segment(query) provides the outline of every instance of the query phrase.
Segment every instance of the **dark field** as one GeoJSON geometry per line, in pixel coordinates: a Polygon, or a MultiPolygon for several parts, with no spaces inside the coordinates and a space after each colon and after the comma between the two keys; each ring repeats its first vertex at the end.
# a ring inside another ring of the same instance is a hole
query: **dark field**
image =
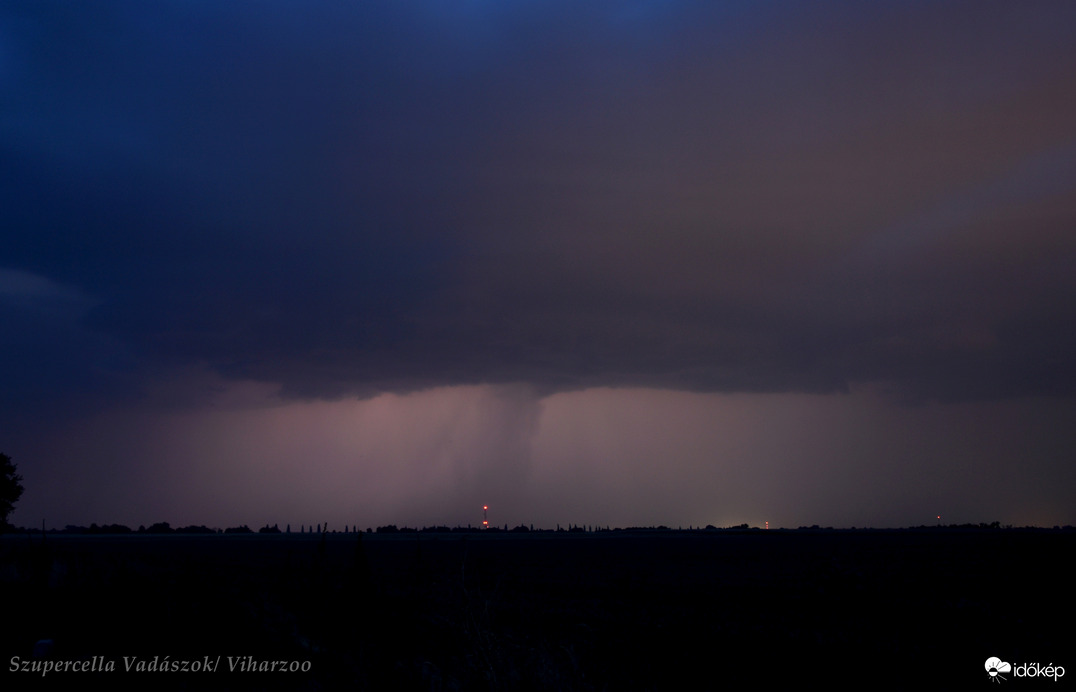
{"type": "Polygon", "coordinates": [[[1007,679],[1018,688],[1067,689],[1075,676],[1073,571],[1063,563],[1076,553],[1073,531],[967,531],[691,532],[496,535],[376,534],[210,536],[5,536],[0,539],[0,582],[5,600],[0,625],[1,689],[120,687],[136,689],[423,690],[508,690],[763,689],[775,684],[868,689],[990,689],[983,662],[992,655],[1015,664],[1036,662],[1072,668],[1062,680],[1007,679]],[[12,657],[30,661],[35,641],[53,639],[53,661],[113,660],[116,672],[11,673],[12,657]],[[222,659],[216,673],[124,672],[124,657],[197,661],[222,659]],[[308,673],[229,672],[227,658],[251,655],[258,661],[310,661],[308,673]]]}

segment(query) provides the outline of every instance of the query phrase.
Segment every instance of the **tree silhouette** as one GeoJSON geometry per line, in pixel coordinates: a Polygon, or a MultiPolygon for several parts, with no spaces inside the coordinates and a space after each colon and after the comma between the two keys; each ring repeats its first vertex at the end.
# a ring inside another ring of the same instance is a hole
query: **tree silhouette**
{"type": "Polygon", "coordinates": [[[17,468],[8,455],[0,453],[0,527],[6,526],[9,514],[13,511],[15,503],[20,499],[24,489],[20,482],[23,478],[16,473],[17,468]]]}

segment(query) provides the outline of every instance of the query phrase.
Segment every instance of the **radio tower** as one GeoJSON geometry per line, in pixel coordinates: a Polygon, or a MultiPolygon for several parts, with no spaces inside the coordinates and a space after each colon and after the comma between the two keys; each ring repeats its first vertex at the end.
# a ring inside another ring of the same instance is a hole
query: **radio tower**
{"type": "Polygon", "coordinates": [[[487,529],[489,524],[488,521],[488,514],[487,516],[488,509],[488,505],[483,505],[483,529],[487,529]]]}

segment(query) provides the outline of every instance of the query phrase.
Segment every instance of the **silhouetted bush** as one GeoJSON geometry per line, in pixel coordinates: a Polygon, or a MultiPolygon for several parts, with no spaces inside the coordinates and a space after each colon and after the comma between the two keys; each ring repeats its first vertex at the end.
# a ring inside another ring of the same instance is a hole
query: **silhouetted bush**
{"type": "Polygon", "coordinates": [[[192,525],[180,528],[175,530],[176,533],[189,534],[214,534],[218,532],[203,525],[192,525]]]}
{"type": "Polygon", "coordinates": [[[99,527],[95,522],[88,527],[73,525],[68,525],[60,532],[67,534],[124,534],[133,533],[132,529],[124,525],[112,524],[99,527]]]}
{"type": "Polygon", "coordinates": [[[0,452],[0,531],[8,526],[7,519],[16,504],[24,492],[24,488],[21,484],[22,477],[17,472],[17,467],[9,456],[0,452]]]}

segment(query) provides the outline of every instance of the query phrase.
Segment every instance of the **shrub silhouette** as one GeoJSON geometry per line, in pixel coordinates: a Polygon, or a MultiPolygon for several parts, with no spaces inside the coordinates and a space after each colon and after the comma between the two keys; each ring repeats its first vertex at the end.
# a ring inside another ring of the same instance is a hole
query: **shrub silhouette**
{"type": "Polygon", "coordinates": [[[17,469],[10,456],[0,453],[0,529],[7,527],[7,518],[13,510],[15,504],[20,498],[24,490],[21,484],[22,477],[16,473],[17,469]]]}

